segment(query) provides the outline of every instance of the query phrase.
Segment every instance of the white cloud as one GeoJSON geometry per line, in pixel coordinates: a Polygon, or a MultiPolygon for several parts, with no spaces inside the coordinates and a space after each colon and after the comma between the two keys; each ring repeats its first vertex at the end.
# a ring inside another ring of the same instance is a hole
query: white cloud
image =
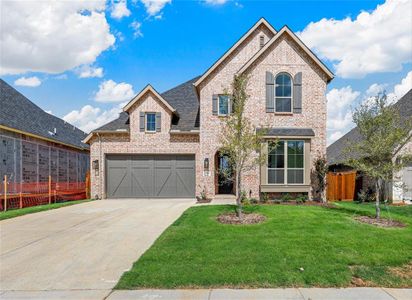
{"type": "Polygon", "coordinates": [[[370,73],[396,71],[401,70],[402,64],[412,62],[412,0],[388,0],[383,4],[378,6],[371,12],[362,12],[353,20],[348,17],[342,20],[324,19],[317,22],[312,22],[299,34],[302,40],[320,56],[333,62],[337,75],[346,78],[361,78],[370,73]]]}
{"type": "MultiPolygon", "coordinates": [[[[332,143],[354,127],[352,116],[352,109],[361,103],[366,103],[371,100],[386,88],[389,84],[383,84],[373,83],[363,94],[358,91],[353,91],[351,86],[344,87],[339,89],[335,88],[329,91],[326,96],[327,100],[328,118],[327,122],[328,140],[328,144],[332,143]]],[[[407,93],[412,87],[412,70],[401,81],[400,83],[395,85],[392,92],[388,94],[389,103],[394,103],[407,93]]]]}
{"type": "Polygon", "coordinates": [[[15,80],[14,84],[17,86],[36,87],[42,84],[39,78],[35,76],[31,77],[22,77],[15,80]]]}
{"type": "Polygon", "coordinates": [[[124,82],[118,83],[112,80],[108,80],[103,82],[99,85],[99,89],[95,96],[95,100],[99,102],[119,102],[129,100],[131,100],[135,94],[134,90],[132,85],[124,82]]]}
{"type": "Polygon", "coordinates": [[[103,68],[100,67],[98,68],[88,65],[83,65],[85,66],[80,67],[77,71],[79,78],[92,78],[96,77],[99,78],[103,77],[103,68]]]}
{"type": "Polygon", "coordinates": [[[53,78],[59,80],[64,80],[68,79],[68,78],[67,74],[63,74],[65,73],[58,75],[53,78]]]}
{"type": "Polygon", "coordinates": [[[357,100],[361,93],[357,91],[353,91],[352,87],[349,86],[338,89],[334,88],[327,93],[327,102],[328,118],[327,122],[328,138],[328,145],[343,135],[343,132],[347,132],[353,126],[351,106],[357,100]]]}
{"type": "Polygon", "coordinates": [[[328,140],[329,144],[330,144],[342,137],[344,135],[341,131],[337,131],[333,133],[329,136],[328,140]]]}
{"type": "Polygon", "coordinates": [[[142,31],[141,30],[141,25],[142,25],[141,23],[137,21],[133,21],[130,25],[130,26],[133,30],[134,39],[135,38],[142,37],[143,35],[142,31]]]}
{"type": "Polygon", "coordinates": [[[379,84],[375,83],[371,85],[370,85],[366,92],[366,95],[369,96],[377,96],[379,94],[384,92],[387,85],[385,84],[379,84]]]}
{"type": "Polygon", "coordinates": [[[127,1],[125,0],[114,1],[112,0],[111,13],[111,17],[119,20],[123,18],[123,17],[127,17],[130,16],[131,12],[130,11],[127,7],[127,1]]]}
{"type": "Polygon", "coordinates": [[[79,128],[87,133],[105,124],[117,118],[122,109],[121,105],[117,105],[109,110],[103,110],[97,107],[94,107],[90,105],[86,105],[79,110],[74,110],[69,113],[63,117],[63,120],[79,128]]]}
{"type": "Polygon", "coordinates": [[[172,2],[171,0],[141,0],[141,1],[144,5],[146,9],[147,14],[150,16],[155,16],[159,14],[166,4],[168,4],[172,2]]]}
{"type": "Polygon", "coordinates": [[[393,93],[394,96],[398,99],[405,95],[412,87],[412,71],[409,71],[405,78],[403,78],[400,84],[395,85],[393,93]]]}
{"type": "Polygon", "coordinates": [[[85,1],[45,1],[1,1],[2,13],[0,42],[2,46],[2,58],[0,64],[0,74],[19,74],[31,71],[51,73],[60,73],[84,64],[92,64],[100,54],[114,44],[115,38],[111,33],[104,12],[106,4],[105,0],[85,1]]]}
{"type": "Polygon", "coordinates": [[[205,0],[206,5],[207,4],[214,5],[222,5],[226,3],[227,2],[229,1],[227,0],[205,0]]]}

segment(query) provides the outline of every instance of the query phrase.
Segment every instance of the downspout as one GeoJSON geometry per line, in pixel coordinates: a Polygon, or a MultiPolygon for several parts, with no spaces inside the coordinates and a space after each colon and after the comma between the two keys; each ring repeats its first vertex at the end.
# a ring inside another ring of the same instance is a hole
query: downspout
{"type": "Polygon", "coordinates": [[[101,137],[99,133],[97,131],[97,135],[99,140],[99,174],[99,195],[101,200],[103,198],[102,191],[102,171],[101,173],[103,165],[102,162],[102,146],[101,137]]]}

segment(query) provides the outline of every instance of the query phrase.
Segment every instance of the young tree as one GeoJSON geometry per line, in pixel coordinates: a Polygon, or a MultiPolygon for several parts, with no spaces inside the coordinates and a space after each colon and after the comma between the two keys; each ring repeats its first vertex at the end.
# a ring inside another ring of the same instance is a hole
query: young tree
{"type": "Polygon", "coordinates": [[[384,93],[366,101],[353,111],[353,121],[357,125],[361,139],[345,150],[349,153],[356,153],[356,157],[348,160],[349,165],[375,180],[376,218],[380,219],[380,201],[382,188],[385,181],[392,181],[393,175],[400,171],[411,159],[411,155],[399,155],[399,151],[411,137],[412,129],[412,119],[401,119],[399,111],[392,105],[388,105],[388,100],[386,94],[384,93]]]}
{"type": "Polygon", "coordinates": [[[264,157],[259,155],[261,144],[261,139],[264,134],[264,130],[257,131],[248,118],[244,114],[245,106],[249,97],[247,93],[248,78],[245,74],[235,77],[231,85],[231,91],[228,95],[233,104],[232,113],[226,118],[220,139],[221,147],[221,154],[227,156],[231,171],[224,175],[226,179],[235,183],[236,187],[236,191],[237,215],[240,220],[242,217],[242,205],[241,200],[243,188],[242,174],[250,170],[263,163],[264,157]]]}
{"type": "Polygon", "coordinates": [[[327,177],[328,169],[327,161],[324,155],[319,155],[315,160],[314,164],[315,166],[315,174],[318,182],[319,192],[321,196],[321,200],[324,204],[325,203],[327,202],[326,195],[326,185],[327,185],[326,181],[327,177]]]}

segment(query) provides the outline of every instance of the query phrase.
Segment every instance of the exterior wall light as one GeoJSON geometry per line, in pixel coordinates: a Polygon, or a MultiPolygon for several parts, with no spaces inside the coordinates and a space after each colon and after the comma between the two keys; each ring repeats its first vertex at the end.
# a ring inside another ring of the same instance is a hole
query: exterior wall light
{"type": "Polygon", "coordinates": [[[95,169],[95,176],[99,176],[99,162],[98,160],[94,160],[92,163],[92,167],[94,171],[95,169]]]}

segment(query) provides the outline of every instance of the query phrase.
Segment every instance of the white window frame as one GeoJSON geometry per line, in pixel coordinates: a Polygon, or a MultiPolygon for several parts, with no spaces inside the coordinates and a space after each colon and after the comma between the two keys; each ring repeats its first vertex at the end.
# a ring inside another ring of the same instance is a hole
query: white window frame
{"type": "Polygon", "coordinates": [[[156,113],[154,112],[145,112],[145,132],[150,133],[155,133],[156,131],[156,113]],[[150,114],[150,115],[154,115],[155,121],[154,120],[155,127],[154,125],[154,130],[148,130],[147,122],[148,120],[147,116],[150,114]]]}
{"type": "Polygon", "coordinates": [[[228,116],[232,113],[231,108],[232,105],[231,104],[232,101],[230,96],[228,95],[223,94],[219,94],[218,97],[217,107],[218,111],[218,116],[228,116]],[[228,98],[228,103],[227,101],[228,107],[227,109],[228,113],[226,114],[221,114],[220,111],[220,97],[222,96],[227,96],[228,98]]]}
{"type": "MultiPolygon", "coordinates": [[[[306,144],[304,140],[296,139],[291,140],[285,139],[281,139],[280,141],[284,142],[284,168],[269,168],[267,165],[267,184],[272,185],[276,185],[281,186],[285,185],[296,186],[305,185],[306,178],[305,174],[306,156],[306,152],[305,150],[306,144]],[[287,146],[288,142],[292,142],[294,141],[299,142],[303,142],[303,167],[301,168],[288,168],[288,151],[287,146]],[[301,183],[288,183],[287,177],[288,173],[288,169],[293,170],[302,170],[303,172],[303,182],[301,183]],[[284,169],[284,182],[282,183],[269,183],[269,170],[281,170],[284,169]]],[[[268,148],[267,159],[268,161],[269,151],[269,146],[270,140],[268,143],[268,148]]]]}
{"type": "Polygon", "coordinates": [[[293,78],[290,73],[284,72],[280,72],[275,76],[274,85],[274,112],[278,114],[288,114],[293,113],[293,86],[294,86],[293,82],[293,78]],[[279,75],[286,75],[290,77],[291,83],[291,96],[289,97],[285,97],[283,96],[277,97],[276,94],[276,86],[277,88],[276,80],[279,75]],[[276,109],[277,105],[277,98],[282,99],[289,99],[290,97],[291,102],[291,110],[289,111],[277,111],[276,109]]]}

